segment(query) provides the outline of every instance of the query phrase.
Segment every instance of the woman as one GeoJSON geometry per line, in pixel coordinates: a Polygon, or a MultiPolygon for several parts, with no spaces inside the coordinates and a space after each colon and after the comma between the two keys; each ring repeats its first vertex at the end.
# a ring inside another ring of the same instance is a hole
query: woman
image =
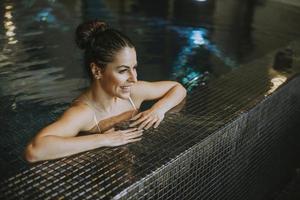
{"type": "Polygon", "coordinates": [[[78,26],[76,33],[76,40],[77,44],[80,48],[85,50],[85,63],[91,77],[91,84],[89,88],[79,96],[57,121],[42,129],[28,145],[25,152],[26,159],[30,162],[60,158],[81,152],[101,147],[110,147],[122,145],[134,142],[141,140],[142,131],[151,127],[156,128],[164,118],[164,114],[170,109],[180,103],[186,95],[186,91],[179,83],[170,81],[153,82],[137,81],[137,71],[136,73],[137,61],[135,47],[128,37],[116,30],[108,27],[105,23],[97,20],[84,23],[78,26]],[[136,114],[137,111],[143,101],[159,99],[149,110],[136,114]],[[124,130],[118,130],[112,127],[125,120],[131,120],[129,127],[124,130]],[[78,135],[77,133],[88,133],[90,134],[78,135]]]}

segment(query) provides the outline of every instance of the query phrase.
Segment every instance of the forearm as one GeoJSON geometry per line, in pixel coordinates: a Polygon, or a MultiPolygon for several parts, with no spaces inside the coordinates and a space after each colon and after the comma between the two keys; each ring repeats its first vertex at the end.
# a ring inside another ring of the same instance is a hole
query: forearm
{"type": "Polygon", "coordinates": [[[36,139],[36,140],[29,144],[26,150],[26,159],[30,162],[34,162],[44,160],[54,159],[63,157],[75,154],[104,146],[105,146],[105,135],[97,134],[92,135],[75,137],[67,137],[51,136],[51,135],[36,139]]]}
{"type": "Polygon", "coordinates": [[[162,98],[152,106],[152,109],[155,109],[165,113],[172,108],[177,105],[185,98],[186,94],[186,90],[181,84],[177,84],[172,88],[165,94],[163,98],[162,98]]]}

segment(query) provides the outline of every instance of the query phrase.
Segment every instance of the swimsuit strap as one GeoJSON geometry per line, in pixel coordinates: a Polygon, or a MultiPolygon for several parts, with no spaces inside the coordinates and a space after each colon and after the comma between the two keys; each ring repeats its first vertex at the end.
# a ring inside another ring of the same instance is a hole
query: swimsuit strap
{"type": "Polygon", "coordinates": [[[136,112],[138,110],[130,96],[129,97],[129,101],[132,106],[136,112]]]}
{"type": "Polygon", "coordinates": [[[97,127],[99,132],[101,132],[101,130],[99,126],[98,119],[97,121],[95,110],[94,112],[94,121],[97,127]]]}
{"type": "MultiPolygon", "coordinates": [[[[76,100],[73,102],[78,101],[83,102],[85,104],[93,110],[94,114],[93,119],[96,125],[99,132],[101,132],[101,130],[99,126],[99,123],[97,119],[95,109],[96,109],[89,101],[86,95],[82,96],[87,100],[76,100]]],[[[132,97],[129,97],[129,101],[132,106],[136,112],[137,110],[138,112],[138,110],[133,101],[131,98],[132,97]]]]}
{"type": "Polygon", "coordinates": [[[94,113],[94,114],[93,118],[99,132],[101,132],[101,130],[98,124],[99,124],[98,120],[97,119],[95,109],[93,105],[91,105],[86,96],[84,96],[86,100],[76,100],[73,102],[79,101],[77,102],[81,102],[87,105],[94,113]]]}

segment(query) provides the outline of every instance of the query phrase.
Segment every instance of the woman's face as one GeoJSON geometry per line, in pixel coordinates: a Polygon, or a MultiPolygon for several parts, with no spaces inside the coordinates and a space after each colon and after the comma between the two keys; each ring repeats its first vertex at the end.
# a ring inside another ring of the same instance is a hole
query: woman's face
{"type": "Polygon", "coordinates": [[[137,64],[136,52],[134,48],[125,47],[116,54],[113,62],[107,64],[104,71],[102,73],[102,77],[99,81],[104,90],[110,95],[124,99],[128,99],[130,96],[131,87],[137,82],[137,74],[136,70],[137,64]]]}

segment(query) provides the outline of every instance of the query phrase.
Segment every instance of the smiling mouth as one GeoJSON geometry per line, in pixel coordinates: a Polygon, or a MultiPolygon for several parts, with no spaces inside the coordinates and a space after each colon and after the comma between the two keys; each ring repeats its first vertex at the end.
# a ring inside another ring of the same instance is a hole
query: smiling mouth
{"type": "Polygon", "coordinates": [[[131,86],[121,86],[119,87],[123,90],[122,91],[126,92],[130,92],[130,90],[131,86]]]}
{"type": "Polygon", "coordinates": [[[127,89],[131,88],[131,86],[119,86],[123,89],[127,89]]]}

